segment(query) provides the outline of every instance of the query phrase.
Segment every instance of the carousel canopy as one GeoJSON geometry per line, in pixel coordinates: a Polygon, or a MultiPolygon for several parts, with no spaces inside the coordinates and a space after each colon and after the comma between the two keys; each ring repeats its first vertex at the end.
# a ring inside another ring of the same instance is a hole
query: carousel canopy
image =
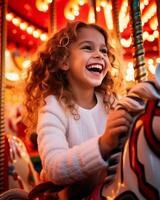
{"type": "MultiPolygon", "coordinates": [[[[6,18],[7,18],[7,32],[8,46],[15,45],[19,47],[23,47],[30,50],[32,49],[36,49],[41,42],[47,39],[48,34],[51,24],[51,22],[54,27],[54,31],[58,30],[68,22],[66,21],[79,20],[91,22],[94,22],[93,1],[89,0],[54,0],[54,8],[51,9],[52,0],[23,0],[19,1],[15,0],[8,0],[8,6],[6,18]],[[54,18],[52,23],[51,18],[54,18]]],[[[159,35],[158,30],[157,9],[156,0],[141,0],[140,3],[141,14],[143,33],[143,37],[146,57],[152,58],[158,56],[158,39],[159,35]]],[[[122,46],[124,49],[124,54],[126,57],[131,57],[131,46],[132,46],[130,18],[129,11],[128,0],[117,0],[117,6],[118,22],[120,35],[120,39],[122,46]]],[[[109,0],[96,0],[96,7],[97,23],[102,26],[109,30],[111,34],[115,31],[115,21],[113,24],[113,16],[112,18],[113,10],[113,1],[109,0]]]]}
{"type": "MultiPolygon", "coordinates": [[[[130,16],[131,6],[131,0],[53,0],[23,0],[19,1],[15,0],[8,0],[7,5],[7,12],[6,16],[7,24],[7,48],[10,50],[7,55],[10,59],[5,59],[13,62],[8,63],[6,67],[7,69],[6,78],[14,80],[23,79],[23,72],[17,77],[13,77],[13,71],[12,68],[16,65],[16,70],[22,72],[28,65],[29,60],[23,54],[27,52],[30,54],[36,50],[40,44],[46,40],[51,32],[55,32],[64,26],[68,22],[75,20],[79,20],[92,23],[96,22],[107,30],[112,37],[111,43],[115,48],[120,49],[124,59],[127,63],[126,68],[126,81],[134,80],[133,63],[133,36],[132,38],[133,30],[132,23],[134,18],[130,16]],[[9,55],[9,52],[16,49],[20,50],[17,53],[17,51],[9,55]],[[12,74],[9,74],[11,70],[12,74]]],[[[155,71],[155,67],[160,60],[160,45],[159,38],[160,26],[158,22],[158,17],[160,14],[160,4],[159,0],[138,0],[133,2],[139,2],[140,8],[139,6],[142,29],[142,46],[144,48],[147,70],[153,74],[155,71]]],[[[14,75],[17,76],[17,71],[14,75]]]]}

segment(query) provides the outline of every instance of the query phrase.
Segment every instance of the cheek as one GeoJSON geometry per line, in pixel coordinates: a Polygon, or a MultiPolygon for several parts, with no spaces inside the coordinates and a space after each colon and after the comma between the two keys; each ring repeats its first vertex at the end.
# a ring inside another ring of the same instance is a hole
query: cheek
{"type": "Polygon", "coordinates": [[[76,65],[80,63],[82,55],[76,51],[73,53],[72,54],[69,58],[70,65],[76,65]]]}
{"type": "Polygon", "coordinates": [[[108,57],[105,61],[106,67],[106,71],[111,71],[112,67],[109,59],[108,57]]]}
{"type": "Polygon", "coordinates": [[[88,60],[84,58],[84,55],[82,59],[82,55],[79,54],[78,56],[72,58],[72,62],[71,60],[72,65],[74,68],[83,69],[84,66],[85,68],[87,61],[88,60]]]}

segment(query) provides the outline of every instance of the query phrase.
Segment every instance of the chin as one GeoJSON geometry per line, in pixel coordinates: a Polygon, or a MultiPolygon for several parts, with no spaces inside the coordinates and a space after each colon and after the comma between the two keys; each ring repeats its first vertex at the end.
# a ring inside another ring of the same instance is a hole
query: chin
{"type": "Polygon", "coordinates": [[[97,86],[101,85],[102,84],[102,80],[96,80],[92,82],[94,83],[93,84],[97,86]]]}
{"type": "Polygon", "coordinates": [[[97,87],[101,85],[103,80],[104,79],[100,80],[102,79],[92,79],[94,78],[86,80],[86,85],[90,86],[91,87],[97,87]]]}
{"type": "Polygon", "coordinates": [[[101,82],[96,82],[92,83],[93,88],[94,87],[97,87],[101,85],[102,84],[102,80],[101,82]]]}

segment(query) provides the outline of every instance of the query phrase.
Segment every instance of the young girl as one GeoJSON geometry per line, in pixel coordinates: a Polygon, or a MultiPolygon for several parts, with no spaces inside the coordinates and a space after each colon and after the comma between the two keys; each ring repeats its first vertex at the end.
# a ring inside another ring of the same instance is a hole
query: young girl
{"type": "Polygon", "coordinates": [[[41,174],[41,178],[45,181],[49,180],[59,185],[64,185],[69,186],[59,193],[59,199],[72,199],[77,200],[86,195],[97,185],[102,181],[107,174],[107,160],[111,151],[118,146],[120,135],[126,133],[132,120],[131,116],[125,110],[120,110],[108,112],[113,106],[116,96],[113,90],[114,86],[110,71],[114,64],[115,57],[112,49],[108,42],[108,37],[105,31],[100,27],[94,24],[87,24],[83,22],[74,22],[69,24],[50,38],[45,45],[44,49],[39,51],[37,58],[34,60],[29,71],[26,89],[26,99],[25,103],[27,110],[28,130],[33,132],[36,128],[38,135],[38,146],[43,168],[41,174]]]}

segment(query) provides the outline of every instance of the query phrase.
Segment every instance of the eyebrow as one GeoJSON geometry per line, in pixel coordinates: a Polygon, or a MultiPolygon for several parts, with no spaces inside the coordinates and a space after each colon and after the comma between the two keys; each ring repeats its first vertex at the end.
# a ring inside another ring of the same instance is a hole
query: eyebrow
{"type": "MultiPolygon", "coordinates": [[[[79,46],[85,44],[86,43],[93,44],[95,42],[91,41],[86,40],[86,41],[79,42],[78,44],[79,46]]],[[[100,45],[107,48],[107,45],[106,44],[102,44],[100,45]]]]}
{"type": "Polygon", "coordinates": [[[81,45],[85,43],[94,43],[91,41],[86,41],[88,40],[80,42],[79,41],[78,45],[81,45]]]}

